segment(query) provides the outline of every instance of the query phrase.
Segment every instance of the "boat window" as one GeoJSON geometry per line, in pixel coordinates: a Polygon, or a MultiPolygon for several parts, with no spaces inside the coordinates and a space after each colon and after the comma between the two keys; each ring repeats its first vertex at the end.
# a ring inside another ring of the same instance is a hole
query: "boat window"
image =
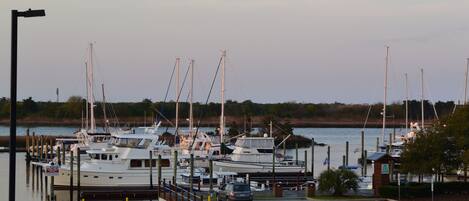
{"type": "Polygon", "coordinates": [[[122,177],[118,177],[118,179],[122,179],[122,177]]]}
{"type": "Polygon", "coordinates": [[[164,167],[170,167],[170,160],[168,159],[161,159],[161,166],[164,167]]]}
{"type": "Polygon", "coordinates": [[[112,160],[113,156],[112,158],[112,155],[109,155],[109,160],[112,160]]]}
{"type": "Polygon", "coordinates": [[[147,148],[150,144],[152,140],[150,139],[145,139],[143,145],[144,148],[147,148]]]}
{"type": "Polygon", "coordinates": [[[107,160],[107,154],[101,154],[101,160],[107,160]]]}
{"type": "Polygon", "coordinates": [[[110,176],[112,177],[109,177],[109,179],[113,179],[115,177],[110,176]]]}
{"type": "Polygon", "coordinates": [[[118,158],[118,155],[115,155],[115,158],[118,158]]]}
{"type": "Polygon", "coordinates": [[[94,176],[93,178],[100,178],[98,176],[94,176]]]}
{"type": "MultiPolygon", "coordinates": [[[[149,167],[150,163],[150,160],[146,159],[144,163],[145,163],[145,167],[149,167]]],[[[157,162],[156,159],[152,159],[152,167],[156,167],[157,162]]]]}
{"type": "Polygon", "coordinates": [[[257,149],[259,153],[273,153],[273,149],[257,149]]]}
{"type": "Polygon", "coordinates": [[[131,160],[130,165],[130,167],[142,167],[142,161],[140,160],[133,160],[135,159],[131,160]]]}
{"type": "Polygon", "coordinates": [[[89,155],[91,159],[95,159],[99,160],[100,159],[100,155],[98,154],[89,154],[89,155]]]}
{"type": "Polygon", "coordinates": [[[143,139],[137,138],[117,138],[115,144],[116,146],[121,147],[137,148],[142,140],[143,139]]]}

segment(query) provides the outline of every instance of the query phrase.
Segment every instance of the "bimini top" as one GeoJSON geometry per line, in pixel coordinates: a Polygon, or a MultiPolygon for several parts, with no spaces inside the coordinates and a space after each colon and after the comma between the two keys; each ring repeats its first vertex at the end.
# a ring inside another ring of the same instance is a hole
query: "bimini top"
{"type": "Polygon", "coordinates": [[[238,147],[247,148],[267,149],[272,149],[274,145],[274,138],[270,137],[241,137],[243,138],[238,138],[235,145],[238,147]]]}

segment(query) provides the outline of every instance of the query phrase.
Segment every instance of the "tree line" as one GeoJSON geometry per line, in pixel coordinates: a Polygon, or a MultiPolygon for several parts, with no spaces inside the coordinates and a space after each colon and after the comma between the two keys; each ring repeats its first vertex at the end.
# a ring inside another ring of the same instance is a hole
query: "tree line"
{"type": "MultiPolygon", "coordinates": [[[[369,119],[381,119],[382,103],[368,104],[322,103],[301,103],[295,102],[273,103],[255,103],[250,100],[246,100],[241,102],[229,100],[225,104],[225,112],[226,116],[235,117],[243,117],[268,116],[280,118],[320,118],[340,120],[355,120],[364,121],[370,107],[371,107],[369,119]]],[[[71,96],[66,102],[36,101],[30,97],[18,102],[18,109],[17,113],[19,118],[36,117],[55,119],[77,119],[81,118],[85,110],[86,100],[78,96],[71,96]]],[[[116,115],[119,118],[134,117],[153,116],[164,116],[169,119],[175,118],[175,101],[163,102],[154,102],[149,99],[145,99],[139,102],[127,102],[107,103],[106,105],[108,116],[116,115]]],[[[452,101],[439,101],[432,105],[428,100],[424,100],[425,119],[436,119],[435,110],[440,118],[444,118],[449,116],[453,111],[456,104],[452,101]]],[[[220,116],[220,103],[211,102],[206,105],[198,102],[193,104],[195,117],[203,117],[203,118],[220,116]]],[[[405,102],[396,102],[387,106],[387,113],[390,119],[405,119],[405,102]]],[[[420,101],[416,100],[409,100],[409,118],[412,120],[417,120],[421,118],[421,108],[420,101]]],[[[0,99],[0,119],[4,119],[8,118],[10,112],[9,105],[9,99],[4,97],[0,99]]],[[[189,112],[189,103],[182,102],[179,109],[181,117],[187,117],[189,112]]],[[[95,109],[95,116],[99,118],[103,116],[103,104],[100,102],[96,102],[95,109]]]]}

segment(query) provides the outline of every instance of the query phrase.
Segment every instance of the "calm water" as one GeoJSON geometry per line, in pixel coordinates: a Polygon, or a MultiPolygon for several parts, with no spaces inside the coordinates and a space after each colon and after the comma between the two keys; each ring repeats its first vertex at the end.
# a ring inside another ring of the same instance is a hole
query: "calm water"
{"type": "MultiPolygon", "coordinates": [[[[331,167],[337,167],[342,164],[342,157],[345,153],[345,142],[349,140],[350,146],[350,153],[349,164],[353,165],[357,164],[357,160],[360,155],[360,133],[361,129],[357,128],[295,128],[294,133],[298,135],[302,135],[309,138],[314,137],[317,142],[325,143],[331,146],[331,167]]],[[[24,158],[25,153],[18,153],[16,162],[17,166],[17,172],[16,176],[17,200],[24,200],[39,201],[44,200],[45,193],[40,190],[39,186],[35,185],[36,181],[33,184],[31,174],[27,174],[27,167],[24,158]]],[[[0,153],[0,200],[8,200],[8,153],[0,153]]],[[[31,132],[35,132],[38,135],[42,134],[55,135],[69,135],[78,129],[71,127],[30,127],[31,132]]],[[[323,170],[328,168],[323,163],[327,155],[327,147],[321,147],[317,146],[315,149],[315,175],[317,176],[323,170]]],[[[365,149],[371,151],[375,151],[376,143],[376,138],[381,135],[381,129],[366,129],[365,134],[365,149]]],[[[308,152],[308,168],[311,168],[311,148],[307,149],[299,149],[299,160],[304,160],[304,154],[305,150],[308,152]]],[[[58,200],[70,200],[67,191],[62,192],[57,192],[58,200]]],[[[0,135],[8,135],[10,127],[0,126],[0,135]]],[[[24,135],[26,127],[18,127],[18,135],[24,135]]],[[[295,157],[295,149],[287,150],[287,154],[295,157]]],[[[205,128],[202,130],[213,130],[213,128],[205,128]]],[[[389,130],[388,133],[393,131],[389,130]]]]}

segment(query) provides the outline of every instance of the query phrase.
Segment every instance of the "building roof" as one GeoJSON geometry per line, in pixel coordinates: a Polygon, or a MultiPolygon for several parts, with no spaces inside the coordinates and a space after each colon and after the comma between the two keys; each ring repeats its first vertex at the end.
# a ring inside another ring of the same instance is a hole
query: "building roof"
{"type": "Polygon", "coordinates": [[[367,157],[367,160],[375,161],[379,160],[384,157],[389,157],[389,155],[387,153],[383,152],[376,152],[367,157]]]}

